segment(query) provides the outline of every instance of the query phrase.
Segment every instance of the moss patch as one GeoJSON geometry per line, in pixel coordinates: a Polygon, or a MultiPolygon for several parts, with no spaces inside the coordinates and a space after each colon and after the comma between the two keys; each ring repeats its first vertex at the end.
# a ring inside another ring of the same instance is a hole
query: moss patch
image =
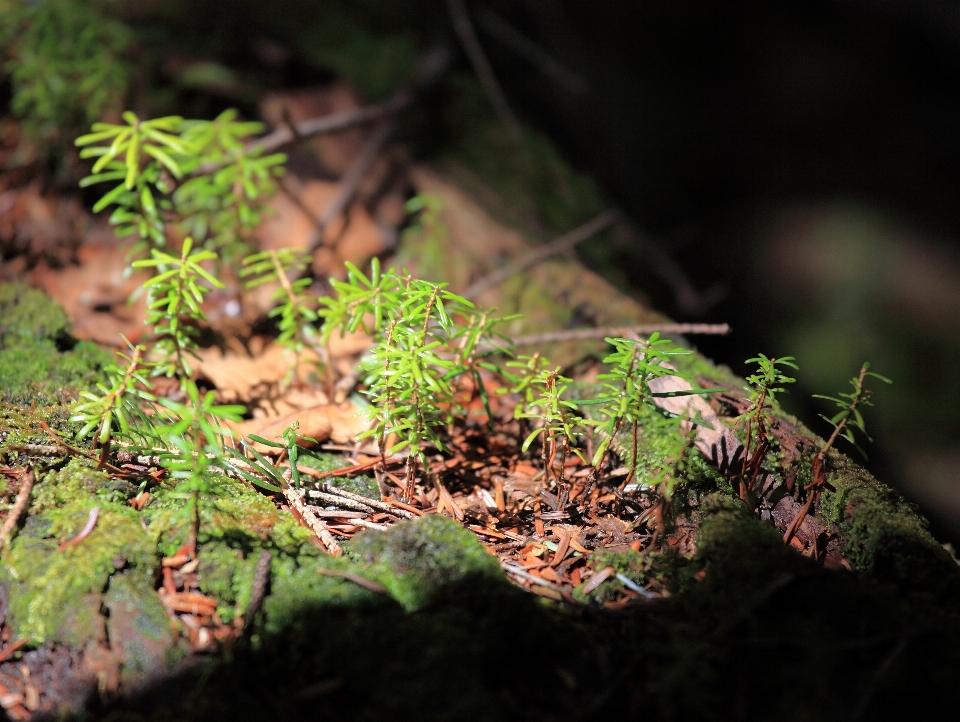
{"type": "Polygon", "coordinates": [[[11,622],[18,634],[29,638],[35,643],[52,640],[83,646],[92,630],[103,624],[94,616],[99,614],[99,603],[90,601],[106,589],[111,575],[125,567],[130,577],[151,588],[157,559],[155,543],[141,528],[137,513],[125,504],[98,499],[95,491],[107,481],[106,474],[94,471],[91,462],[73,459],[61,472],[50,473],[37,483],[29,521],[23,532],[14,539],[5,563],[0,570],[0,578],[8,591],[11,622]],[[59,552],[57,543],[74,537],[84,526],[94,505],[100,508],[95,528],[81,543],[59,552]]]}
{"type": "Polygon", "coordinates": [[[0,283],[0,348],[21,341],[51,340],[55,341],[66,340],[70,329],[69,317],[59,305],[42,292],[28,287],[20,283],[0,283]]]}
{"type": "Polygon", "coordinates": [[[487,584],[503,582],[505,578],[496,559],[477,541],[476,536],[442,515],[428,515],[417,519],[398,523],[385,533],[364,532],[356,537],[348,547],[348,555],[364,568],[365,573],[383,584],[395,599],[408,610],[416,610],[431,602],[444,587],[472,580],[487,584]]]}

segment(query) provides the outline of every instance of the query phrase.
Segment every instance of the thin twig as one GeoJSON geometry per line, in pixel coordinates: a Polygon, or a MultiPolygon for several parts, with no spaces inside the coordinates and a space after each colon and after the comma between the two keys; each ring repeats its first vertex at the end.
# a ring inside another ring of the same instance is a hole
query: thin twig
{"type": "Polygon", "coordinates": [[[318,233],[323,233],[323,225],[320,219],[312,212],[295,192],[287,186],[282,177],[279,177],[275,179],[279,188],[310,221],[316,228],[318,233]]]}
{"type": "Polygon", "coordinates": [[[28,444],[19,444],[17,445],[9,445],[8,449],[17,451],[32,455],[41,456],[62,456],[62,449],[56,445],[28,444]]]}
{"type": "Polygon", "coordinates": [[[884,676],[906,649],[913,640],[913,633],[902,637],[897,644],[884,659],[876,671],[868,687],[861,697],[851,717],[851,722],[857,722],[862,718],[868,707],[876,691],[878,684],[884,676]]]}
{"type": "Polygon", "coordinates": [[[484,30],[522,57],[526,58],[542,73],[571,94],[582,95],[588,92],[589,88],[587,82],[583,77],[567,68],[539,45],[524,35],[506,21],[485,7],[480,7],[478,14],[478,25],[484,30]]]}
{"type": "Polygon", "coordinates": [[[465,0],[446,0],[452,18],[454,29],[469,60],[483,88],[500,120],[514,140],[520,140],[522,136],[522,129],[511,109],[493,71],[473,28],[466,6],[465,0]]]}
{"type": "Polygon", "coordinates": [[[312,499],[316,499],[320,501],[339,506],[342,508],[351,509],[368,513],[373,513],[374,509],[365,503],[357,501],[336,495],[316,490],[307,490],[306,495],[312,499]]]}
{"type": "Polygon", "coordinates": [[[342,556],[342,549],[323,521],[313,513],[311,509],[305,504],[298,491],[290,486],[283,490],[283,494],[292,508],[298,513],[307,527],[316,534],[326,550],[333,556],[342,556]]]}
{"type": "Polygon", "coordinates": [[[245,629],[251,625],[263,601],[270,578],[271,555],[269,551],[263,550],[258,559],[251,588],[250,599],[242,617],[243,625],[245,629]]]}
{"type": "Polygon", "coordinates": [[[340,488],[324,482],[320,487],[327,493],[364,504],[374,509],[405,518],[411,519],[416,517],[417,515],[411,512],[398,508],[390,503],[370,498],[344,490],[340,488]]]}
{"type": "Polygon", "coordinates": [[[580,340],[601,339],[608,337],[628,337],[640,335],[649,335],[653,333],[670,334],[697,334],[724,335],[730,332],[729,324],[664,324],[642,324],[631,326],[576,329],[524,336],[513,339],[513,343],[518,346],[524,346],[580,340]]]}
{"type": "Polygon", "coordinates": [[[310,245],[311,251],[323,244],[323,230],[335,219],[345,212],[355,196],[359,186],[372,166],[379,156],[384,145],[394,130],[395,124],[391,119],[386,119],[379,124],[367,141],[360,153],[350,166],[340,181],[337,194],[329,203],[317,222],[320,231],[316,233],[310,245]]]}
{"type": "MultiPolygon", "coordinates": [[[[363,125],[371,124],[405,109],[410,103],[413,96],[408,88],[402,88],[384,103],[326,115],[302,121],[294,126],[296,134],[289,128],[282,127],[263,137],[245,145],[243,150],[244,156],[260,151],[266,154],[280,150],[291,144],[322,135],[345,131],[363,125]]],[[[212,173],[231,161],[217,161],[200,165],[192,175],[202,175],[212,173]]]]}
{"type": "Polygon", "coordinates": [[[669,286],[673,294],[675,304],[680,311],[690,314],[701,314],[721,300],[726,295],[726,287],[721,284],[715,284],[702,292],[698,291],[680,264],[658,243],[628,223],[627,228],[634,241],[646,258],[653,273],[669,286]]]}
{"type": "Polygon", "coordinates": [[[619,219],[620,215],[617,210],[607,210],[587,222],[532,252],[515,264],[505,267],[494,272],[470,285],[461,295],[468,299],[473,299],[484,291],[499,284],[508,278],[532,267],[551,257],[572,250],[576,245],[598,233],[619,219]]]}
{"type": "Polygon", "coordinates": [[[94,506],[89,513],[87,522],[83,529],[75,536],[59,545],[58,551],[62,552],[68,548],[78,545],[92,532],[96,525],[99,514],[99,506],[94,506]]]}
{"type": "Polygon", "coordinates": [[[0,551],[8,544],[9,538],[19,521],[21,515],[26,508],[35,477],[32,470],[28,470],[21,478],[21,485],[14,503],[13,507],[10,511],[0,531],[0,551]]]}
{"type": "MultiPolygon", "coordinates": [[[[76,455],[82,456],[88,459],[99,463],[100,459],[98,456],[79,448],[73,446],[66,442],[43,421],[40,421],[39,424],[43,430],[55,440],[60,445],[72,453],[76,455]]],[[[114,473],[124,473],[123,470],[109,463],[105,463],[104,466],[114,473]]]]}
{"type": "Polygon", "coordinates": [[[388,590],[382,585],[377,582],[370,580],[348,571],[328,569],[324,567],[318,567],[317,572],[325,576],[336,577],[341,578],[354,583],[375,593],[382,594],[389,594],[388,590]]]}

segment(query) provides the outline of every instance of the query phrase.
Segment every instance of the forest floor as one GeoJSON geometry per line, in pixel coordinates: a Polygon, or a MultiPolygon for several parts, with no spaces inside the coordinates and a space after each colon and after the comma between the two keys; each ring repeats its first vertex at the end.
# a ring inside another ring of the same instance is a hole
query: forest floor
{"type": "MultiPolygon", "coordinates": [[[[642,483],[647,470],[664,466],[665,445],[651,422],[635,444],[624,431],[598,484],[578,457],[541,459],[538,449],[521,450],[525,428],[513,417],[517,397],[490,395],[490,416],[475,393],[466,418],[443,433],[447,451],[429,457],[433,471],[404,502],[403,457],[381,459],[374,447],[354,441],[366,424],[352,374],[372,339],[361,334],[337,340],[330,359],[341,384],[319,376],[309,356],[288,382],[289,359],[265,322],[270,291],[245,292],[227,267],[205,310],[212,326],[196,372],[202,387],[249,410],[236,433],[274,438],[293,421],[317,444],[301,456],[306,494],[269,494],[235,479],[218,478],[216,501],[203,507],[197,544],[177,522],[181,500],[157,459],[118,452],[105,469],[77,435],[70,404],[101,377],[121,334],[135,342],[146,332],[144,301],[126,302],[143,278],[125,274],[127,247],[76,201],[8,174],[0,199],[0,240],[5,244],[0,289],[0,546],[0,704],[9,719],[386,719],[597,719],[623,715],[661,719],[800,719],[938,718],[960,699],[954,677],[960,666],[960,569],[910,506],[842,454],[830,452],[829,488],[785,545],[784,533],[804,507],[804,483],[822,439],[777,410],[770,429],[777,443],[763,467],[756,504],[744,504],[732,486],[743,438],[735,420],[749,405],[742,380],[695,354],[679,359],[677,368],[702,387],[726,389],[694,403],[702,419],[682,484],[669,505],[642,483]]],[[[537,248],[536,235],[510,216],[510,205],[458,163],[415,166],[398,146],[386,150],[361,184],[341,223],[314,253],[312,272],[318,280],[379,255],[460,291],[525,258],[537,248]],[[403,203],[412,193],[429,193],[441,201],[440,227],[408,229],[403,203]]],[[[544,258],[476,293],[477,303],[524,315],[507,332],[524,344],[532,332],[560,331],[537,346],[587,393],[601,369],[602,338],[578,339],[574,328],[669,329],[668,319],[621,293],[564,253],[544,258]]],[[[343,172],[363,148],[370,131],[360,128],[305,146],[257,239],[263,248],[310,245],[317,215],[336,196],[339,184],[295,169],[317,163],[343,172]]],[[[293,121],[352,102],[348,90],[335,87],[317,95],[283,98],[293,121]]],[[[158,385],[157,394],[175,397],[179,390],[158,385]]]]}

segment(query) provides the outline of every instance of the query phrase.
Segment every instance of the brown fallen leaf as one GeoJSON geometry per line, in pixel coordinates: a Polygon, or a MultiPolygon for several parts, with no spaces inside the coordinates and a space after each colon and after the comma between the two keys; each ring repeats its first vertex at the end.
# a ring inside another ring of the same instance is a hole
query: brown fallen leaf
{"type": "MultiPolygon", "coordinates": [[[[341,404],[328,404],[291,412],[284,415],[267,417],[229,424],[235,433],[244,437],[255,434],[267,439],[276,438],[295,421],[300,422],[299,432],[302,437],[310,437],[320,442],[330,440],[339,444],[354,443],[357,434],[369,428],[369,422],[355,405],[348,401],[341,404]]],[[[259,444],[253,444],[261,453],[272,453],[272,450],[259,444]]]]}
{"type": "MultiPolygon", "coordinates": [[[[215,385],[223,401],[234,401],[248,402],[254,397],[253,390],[261,386],[272,386],[283,380],[288,374],[294,359],[293,353],[277,343],[272,343],[263,348],[259,354],[253,356],[232,350],[225,353],[214,347],[200,350],[197,371],[215,385]]],[[[301,378],[305,378],[308,373],[313,370],[318,359],[316,355],[309,351],[304,351],[301,355],[299,372],[301,378]]],[[[317,405],[320,401],[314,399],[313,404],[317,405]]]]}
{"type": "Polygon", "coordinates": [[[63,307],[73,322],[72,334],[77,338],[93,340],[106,345],[122,345],[121,332],[135,343],[146,331],[146,297],[142,295],[132,303],[128,303],[129,296],[150,276],[142,272],[124,276],[128,266],[126,255],[129,249],[115,243],[91,243],[82,245],[77,253],[78,263],[55,270],[42,261],[31,274],[29,282],[47,293],[63,307]]]}

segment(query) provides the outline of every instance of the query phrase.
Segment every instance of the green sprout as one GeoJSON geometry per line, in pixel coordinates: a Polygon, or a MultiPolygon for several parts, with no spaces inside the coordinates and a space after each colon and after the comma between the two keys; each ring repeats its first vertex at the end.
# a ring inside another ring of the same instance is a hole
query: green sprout
{"type": "Polygon", "coordinates": [[[869,362],[864,362],[857,376],[852,378],[850,382],[854,390],[849,393],[839,392],[838,397],[815,395],[813,397],[833,402],[840,409],[833,417],[820,416],[833,426],[832,434],[814,456],[812,464],[812,481],[803,488],[809,494],[805,503],[786,530],[783,537],[784,543],[789,543],[814,504],[818,503],[823,490],[836,491],[826,478],[827,454],[839,438],[843,438],[850,442],[866,459],[866,455],[857,443],[854,432],[857,431],[868,440],[872,440],[866,431],[865,424],[860,408],[873,405],[871,399],[873,392],[864,385],[869,376],[889,384],[893,382],[889,379],[869,370],[869,362]]]}
{"type": "Polygon", "coordinates": [[[586,461],[584,455],[575,445],[580,434],[576,429],[584,427],[584,419],[576,412],[577,404],[562,398],[572,380],[559,374],[560,366],[552,370],[542,369],[531,382],[530,387],[539,387],[539,393],[531,405],[536,411],[525,411],[519,414],[519,418],[535,418],[541,421],[541,425],[528,434],[522,445],[522,450],[526,452],[537,437],[541,438],[541,456],[544,472],[544,481],[549,485],[552,461],[559,450],[560,456],[560,469],[557,479],[562,505],[566,505],[566,498],[569,490],[565,487],[564,475],[565,463],[568,453],[572,451],[586,461]]]}
{"type": "Polygon", "coordinates": [[[112,181],[120,181],[93,206],[94,213],[115,205],[109,221],[119,236],[137,235],[140,239],[135,250],[166,246],[168,236],[191,236],[206,249],[218,250],[228,259],[247,248],[249,235],[262,219],[266,199],[276,191],[275,178],[283,173],[284,154],[263,155],[262,149],[246,147],[242,139],[262,131],[263,124],[238,121],[236,110],[227,110],[211,121],[185,120],[176,115],[144,121],[128,110],[122,115],[126,124],[94,123],[92,132],[76,139],[82,158],[96,158],[90,174],[80,182],[81,187],[112,181]]]}
{"type": "Polygon", "coordinates": [[[217,495],[217,487],[212,481],[213,467],[229,467],[223,438],[231,433],[221,426],[221,422],[238,422],[246,408],[238,405],[215,405],[215,392],[210,391],[201,396],[195,383],[188,381],[183,385],[188,403],[177,402],[164,397],[158,401],[168,413],[167,423],[158,424],[157,433],[167,449],[161,456],[163,465],[178,482],[173,494],[187,501],[182,513],[190,522],[189,545],[195,549],[199,531],[201,505],[217,495]]]}
{"type": "Polygon", "coordinates": [[[84,438],[92,433],[91,448],[101,450],[100,467],[104,463],[113,434],[117,432],[126,439],[135,438],[142,442],[151,435],[152,420],[143,412],[142,405],[155,403],[157,398],[149,392],[151,386],[146,374],[152,365],[142,359],[146,348],[142,345],[134,346],[127,341],[130,352],[129,356],[123,353],[117,354],[128,363],[123,367],[111,365],[104,370],[112,380],[109,387],[99,382],[96,386],[98,393],[86,391],[81,393],[78,402],[74,405],[71,420],[84,424],[78,433],[78,438],[84,438]]]}
{"type": "Polygon", "coordinates": [[[744,443],[741,470],[731,479],[741,499],[747,500],[753,492],[762,471],[762,465],[774,440],[769,436],[768,423],[769,416],[778,393],[786,393],[785,385],[794,383],[795,379],[786,375],[781,367],[798,370],[794,357],[770,358],[761,353],[754,358],[748,359],[745,363],[757,363],[756,370],[747,377],[750,407],[737,419],[745,421],[744,443]]]}
{"type": "Polygon", "coordinates": [[[192,375],[192,369],[188,357],[195,356],[197,329],[195,323],[207,320],[201,308],[204,295],[214,288],[223,288],[223,284],[200,265],[204,262],[216,260],[217,256],[213,251],[193,250],[193,240],[188,237],[184,242],[179,256],[174,256],[155,248],[151,252],[151,258],[133,262],[135,268],[153,267],[158,273],[143,284],[149,294],[149,312],[147,323],[153,325],[156,338],[155,348],[163,357],[155,364],[154,375],[178,376],[183,386],[192,375]]]}
{"type": "MultiPolygon", "coordinates": [[[[603,438],[594,454],[592,461],[595,478],[599,476],[611,443],[625,424],[629,424],[632,432],[632,446],[631,467],[627,480],[628,484],[636,470],[638,441],[641,415],[645,407],[657,409],[653,399],[660,395],[651,389],[650,382],[665,376],[681,376],[678,372],[667,364],[671,356],[688,354],[690,352],[672,346],[671,342],[654,332],[646,342],[621,338],[606,338],[615,350],[604,359],[604,363],[610,364],[610,371],[596,377],[603,382],[602,392],[598,398],[580,404],[600,404],[599,412],[606,418],[594,425],[603,438]]],[[[692,390],[678,395],[710,392],[692,390]]]]}
{"type": "Polygon", "coordinates": [[[252,254],[244,259],[240,277],[246,279],[245,288],[251,289],[269,282],[278,282],[279,286],[272,295],[272,300],[278,304],[268,314],[270,318],[279,317],[278,326],[280,333],[277,341],[291,350],[296,357],[291,372],[296,373],[304,347],[316,346],[316,331],[313,325],[318,319],[314,304],[307,292],[311,281],[307,277],[290,280],[291,273],[300,273],[309,265],[309,257],[306,249],[292,248],[283,248],[252,254]]]}
{"type": "Polygon", "coordinates": [[[813,397],[833,402],[841,410],[831,417],[820,416],[834,427],[827,441],[817,455],[823,457],[839,437],[845,439],[866,458],[866,454],[857,443],[853,431],[857,431],[869,441],[873,441],[866,431],[865,424],[860,408],[873,405],[871,397],[874,392],[864,386],[868,376],[889,384],[893,383],[890,379],[874,372],[869,371],[870,363],[864,362],[858,375],[850,380],[853,390],[849,393],[839,392],[838,397],[814,394],[813,397]]]}

